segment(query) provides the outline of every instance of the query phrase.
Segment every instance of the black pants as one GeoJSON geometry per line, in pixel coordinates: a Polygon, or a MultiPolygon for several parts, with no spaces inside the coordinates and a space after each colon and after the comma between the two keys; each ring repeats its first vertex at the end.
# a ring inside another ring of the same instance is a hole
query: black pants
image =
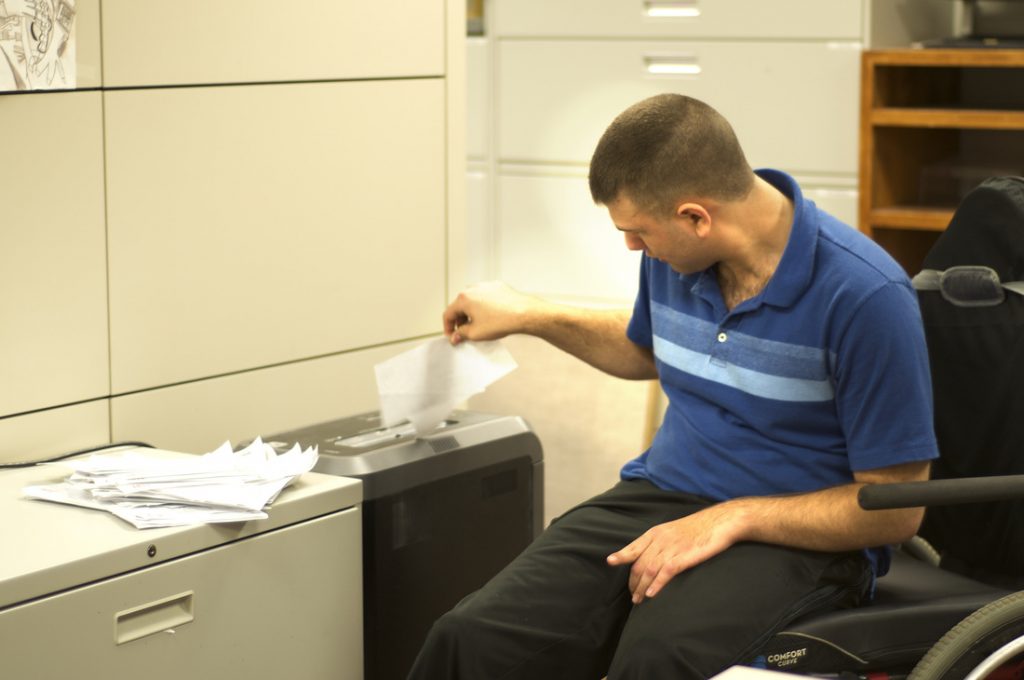
{"type": "Polygon", "coordinates": [[[522,554],[480,590],[470,595],[434,624],[409,676],[410,680],[598,680],[706,678],[733,664],[750,660],[771,635],[796,618],[807,613],[857,604],[869,587],[869,565],[861,553],[821,553],[753,543],[740,543],[706,562],[673,578],[658,595],[634,607],[627,589],[629,566],[609,567],[604,559],[655,525],[693,513],[709,505],[705,499],[661,490],[644,481],[627,481],[563,514],[522,554]]]}

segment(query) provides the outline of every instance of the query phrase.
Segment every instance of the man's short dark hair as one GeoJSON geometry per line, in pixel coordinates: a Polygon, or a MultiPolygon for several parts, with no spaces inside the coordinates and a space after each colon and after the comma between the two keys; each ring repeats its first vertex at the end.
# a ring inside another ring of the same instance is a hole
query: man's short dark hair
{"type": "Polygon", "coordinates": [[[680,200],[704,198],[721,201],[734,201],[745,197],[753,186],[754,176],[731,125],[714,109],[701,101],[679,94],[662,94],[641,101],[620,114],[603,134],[592,157],[589,178],[591,192],[595,203],[607,205],[617,200],[624,194],[642,211],[661,216],[671,215],[680,200]]]}

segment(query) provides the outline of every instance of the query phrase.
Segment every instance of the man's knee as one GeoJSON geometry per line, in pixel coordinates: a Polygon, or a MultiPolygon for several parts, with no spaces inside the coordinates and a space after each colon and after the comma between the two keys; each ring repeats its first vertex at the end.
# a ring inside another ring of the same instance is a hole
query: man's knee
{"type": "Polygon", "coordinates": [[[461,641],[467,639],[475,629],[470,615],[457,608],[444,614],[435,621],[428,632],[426,639],[426,644],[433,644],[448,647],[455,646],[461,641]]]}
{"type": "Polygon", "coordinates": [[[434,680],[438,678],[461,678],[459,669],[463,664],[466,651],[474,648],[475,642],[466,637],[475,629],[465,615],[457,610],[453,610],[443,615],[436,620],[428,632],[409,676],[410,680],[434,680]]]}

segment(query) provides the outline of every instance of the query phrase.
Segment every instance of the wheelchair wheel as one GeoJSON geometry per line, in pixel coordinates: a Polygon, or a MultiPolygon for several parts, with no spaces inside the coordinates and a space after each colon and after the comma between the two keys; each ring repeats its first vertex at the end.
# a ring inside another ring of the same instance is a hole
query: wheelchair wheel
{"type": "Polygon", "coordinates": [[[992,602],[966,618],[949,631],[933,646],[912,671],[908,680],[956,680],[990,678],[997,680],[1018,679],[1024,677],[1024,590],[992,602]]]}

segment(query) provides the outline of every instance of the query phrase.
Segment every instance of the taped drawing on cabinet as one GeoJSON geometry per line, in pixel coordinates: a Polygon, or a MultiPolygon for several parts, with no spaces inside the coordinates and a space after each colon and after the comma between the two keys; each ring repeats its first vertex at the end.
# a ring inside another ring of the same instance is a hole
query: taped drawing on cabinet
{"type": "Polygon", "coordinates": [[[76,87],[75,35],[75,0],[0,0],[0,91],[71,89],[76,87]]]}

